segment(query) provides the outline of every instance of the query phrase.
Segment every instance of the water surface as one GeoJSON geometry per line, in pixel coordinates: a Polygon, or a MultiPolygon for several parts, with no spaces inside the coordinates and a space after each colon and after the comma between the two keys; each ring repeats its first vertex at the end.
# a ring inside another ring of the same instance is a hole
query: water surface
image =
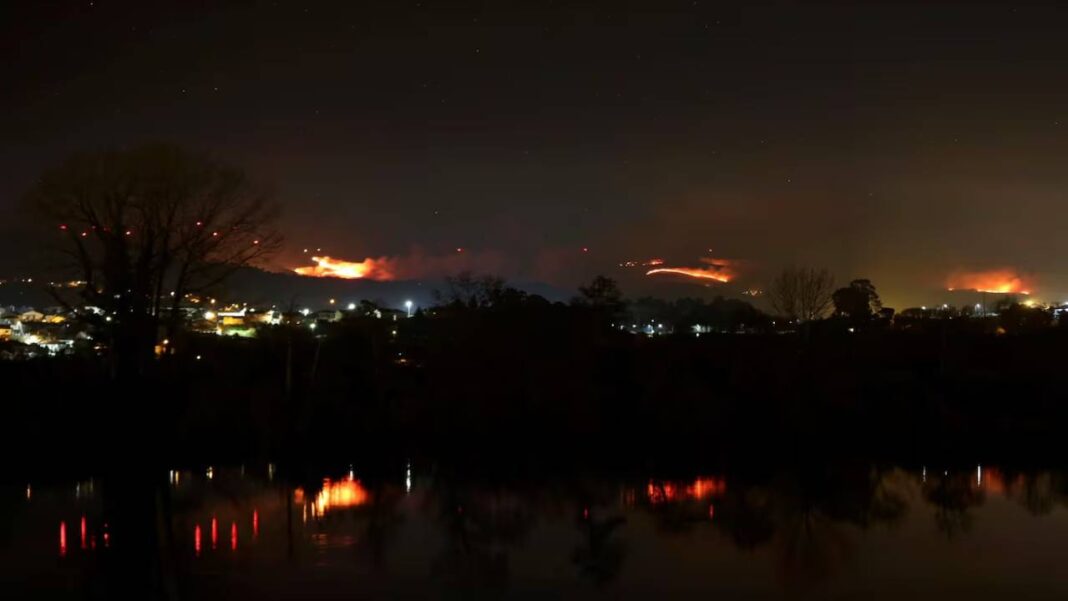
{"type": "Polygon", "coordinates": [[[125,485],[95,478],[66,483],[10,485],[3,488],[5,515],[0,542],[0,569],[7,598],[107,598],[124,584],[179,598],[668,598],[906,598],[1068,598],[1068,573],[1061,568],[1068,551],[1068,474],[1057,471],[1016,471],[989,466],[852,467],[753,473],[706,473],[581,476],[519,480],[502,477],[468,478],[417,464],[374,479],[346,469],[286,483],[272,466],[197,469],[165,473],[137,504],[123,498],[140,494],[125,485]]]}

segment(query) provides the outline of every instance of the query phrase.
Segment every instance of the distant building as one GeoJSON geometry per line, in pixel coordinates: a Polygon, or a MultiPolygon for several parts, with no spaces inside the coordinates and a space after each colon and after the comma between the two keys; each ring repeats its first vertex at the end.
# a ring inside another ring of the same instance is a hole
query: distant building
{"type": "Polygon", "coordinates": [[[314,316],[316,320],[320,321],[335,322],[340,321],[344,315],[342,311],[338,310],[321,310],[316,312],[314,316]]]}
{"type": "Polygon", "coordinates": [[[36,322],[43,321],[46,315],[42,313],[35,310],[30,309],[19,314],[19,320],[23,322],[36,322]]]}

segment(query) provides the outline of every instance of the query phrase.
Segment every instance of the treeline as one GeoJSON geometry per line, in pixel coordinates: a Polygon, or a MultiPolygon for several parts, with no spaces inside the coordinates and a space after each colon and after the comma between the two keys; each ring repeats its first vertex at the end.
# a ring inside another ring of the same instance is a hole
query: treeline
{"type": "Polygon", "coordinates": [[[766,326],[768,318],[740,301],[625,301],[612,282],[602,278],[583,288],[571,303],[554,303],[509,287],[498,279],[465,277],[450,282],[434,307],[408,318],[378,318],[369,302],[337,321],[264,327],[255,340],[183,333],[171,341],[177,352],[160,356],[149,373],[135,382],[113,380],[107,362],[93,355],[58,359],[0,363],[0,375],[7,389],[3,439],[11,450],[31,448],[65,449],[86,462],[138,448],[138,458],[169,462],[288,458],[295,461],[362,452],[582,454],[639,457],[676,452],[767,454],[843,450],[889,455],[934,450],[953,453],[975,448],[1013,450],[1053,444],[1067,415],[1061,368],[1068,359],[1068,330],[1049,328],[1000,337],[974,326],[984,320],[924,319],[921,327],[886,327],[874,313],[867,328],[843,315],[809,323],[790,335],[766,326]],[[636,335],[618,326],[631,311],[650,310],[682,332],[688,323],[705,322],[720,328],[705,334],[636,335]]]}
{"type": "Polygon", "coordinates": [[[886,309],[868,279],[837,288],[827,270],[790,267],[774,278],[765,294],[775,318],[742,300],[626,300],[612,279],[597,277],[568,303],[553,303],[490,277],[460,276],[447,281],[436,306],[409,319],[362,305],[339,320],[307,323],[303,315],[262,329],[254,340],[191,333],[180,320],[182,299],[214,290],[238,268],[263,262],[281,245],[274,205],[239,169],[179,148],[157,145],[74,156],[38,178],[25,199],[44,240],[61,253],[83,303],[97,307],[94,346],[71,358],[0,363],[5,402],[0,437],[8,456],[111,464],[280,458],[288,461],[387,450],[488,454],[515,451],[543,456],[582,453],[640,457],[673,449],[778,454],[821,448],[833,451],[1003,444],[1011,449],[1055,439],[1065,412],[1062,366],[1068,359],[1068,332],[1051,326],[1052,314],[1017,303],[977,320],[886,309]]]}

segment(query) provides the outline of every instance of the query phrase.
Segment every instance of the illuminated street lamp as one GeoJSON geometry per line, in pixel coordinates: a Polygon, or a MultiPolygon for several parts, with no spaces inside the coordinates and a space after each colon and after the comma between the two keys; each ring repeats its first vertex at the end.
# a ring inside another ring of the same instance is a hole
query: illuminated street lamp
{"type": "Polygon", "coordinates": [[[412,317],[413,301],[409,300],[405,300],[405,306],[407,310],[407,317],[412,317]]]}

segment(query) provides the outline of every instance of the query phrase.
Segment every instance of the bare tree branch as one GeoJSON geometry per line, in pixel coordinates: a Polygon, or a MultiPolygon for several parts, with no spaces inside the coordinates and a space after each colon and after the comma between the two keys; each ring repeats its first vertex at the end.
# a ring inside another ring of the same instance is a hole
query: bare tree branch
{"type": "Polygon", "coordinates": [[[769,286],[768,293],[769,302],[776,313],[790,320],[808,321],[822,318],[827,313],[831,306],[835,280],[828,270],[823,269],[788,267],[778,274],[769,286]]]}
{"type": "Polygon", "coordinates": [[[64,233],[59,243],[69,271],[80,272],[85,283],[82,293],[85,300],[114,316],[115,328],[139,328],[144,331],[124,332],[143,347],[155,342],[165,297],[173,292],[176,298],[169,303],[173,316],[179,307],[181,295],[219,284],[239,267],[259,263],[278,249],[282,238],[274,228],[277,211],[261,192],[255,189],[241,171],[203,156],[168,145],[151,145],[128,150],[76,155],[41,177],[26,199],[33,210],[64,233]]]}

